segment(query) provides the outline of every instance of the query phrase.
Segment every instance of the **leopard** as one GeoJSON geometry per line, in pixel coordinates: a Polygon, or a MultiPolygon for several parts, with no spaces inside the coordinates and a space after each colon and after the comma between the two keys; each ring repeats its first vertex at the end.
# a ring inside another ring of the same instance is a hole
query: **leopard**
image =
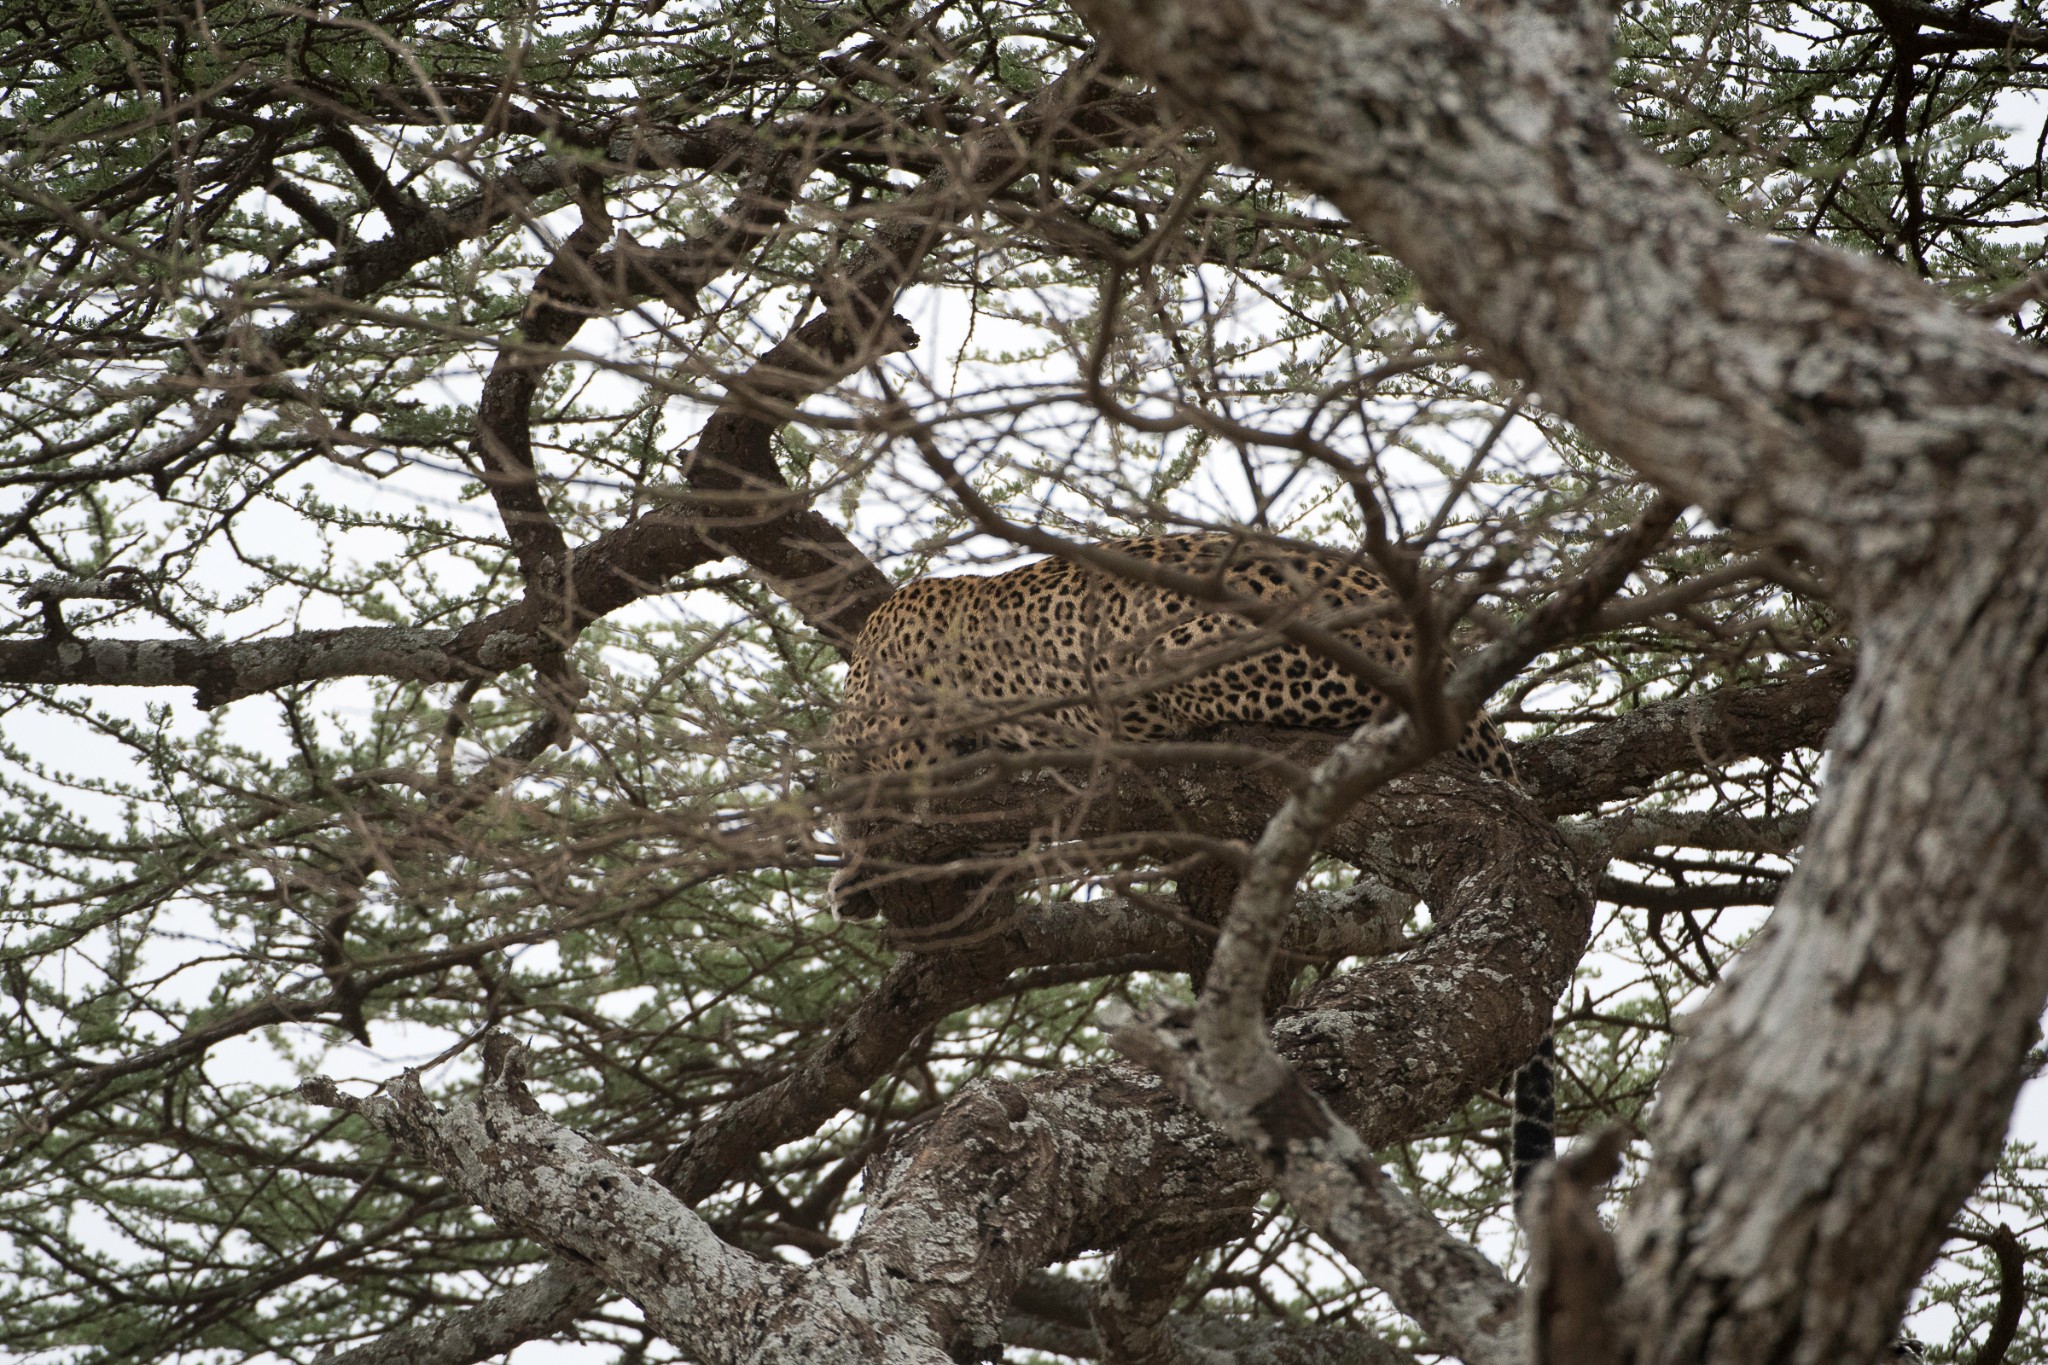
{"type": "MultiPolygon", "coordinates": [[[[913,774],[993,749],[1016,751],[1187,740],[1220,725],[1245,724],[1344,732],[1395,719],[1401,708],[1340,655],[1347,648],[1396,677],[1413,667],[1417,634],[1388,578],[1357,555],[1227,533],[1193,532],[1103,541],[1074,557],[1053,556],[999,574],[922,577],[903,584],[868,616],[854,644],[827,748],[829,776],[841,781],[864,774],[913,774]]],[[[1553,1150],[1553,1048],[1549,1037],[1514,1077],[1510,1167],[1517,1197],[1553,1150]]],[[[1486,774],[1516,784],[1514,761],[1497,725],[1482,711],[1464,728],[1454,752],[1486,774]]],[[[838,830],[843,857],[830,894],[842,918],[869,917],[880,909],[859,883],[860,848],[853,826],[838,830]]]]}
{"type": "MultiPolygon", "coordinates": [[[[1073,747],[1104,740],[1137,743],[1184,739],[1230,723],[1348,732],[1399,715],[1397,704],[1318,643],[1331,637],[1396,676],[1414,662],[1416,635],[1386,577],[1358,558],[1321,548],[1256,541],[1219,533],[1186,533],[1108,541],[1089,548],[1117,556],[1134,574],[1110,574],[1090,560],[1051,557],[1000,574],[923,577],[904,584],[868,617],[855,643],[831,740],[833,775],[925,768],[987,748],[1014,750],[1073,747]],[[1226,605],[1204,602],[1144,576],[1151,569],[1200,580],[1226,605]]],[[[1482,770],[1514,782],[1513,761],[1497,727],[1483,712],[1466,726],[1455,751],[1482,770]]]]}

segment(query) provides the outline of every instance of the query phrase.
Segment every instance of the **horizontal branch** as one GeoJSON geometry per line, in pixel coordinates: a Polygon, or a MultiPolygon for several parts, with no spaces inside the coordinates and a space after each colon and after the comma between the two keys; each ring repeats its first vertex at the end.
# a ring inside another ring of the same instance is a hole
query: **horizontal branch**
{"type": "Polygon", "coordinates": [[[1741,759],[1823,747],[1854,675],[1848,667],[1825,668],[1795,680],[1725,686],[1700,695],[1654,703],[1566,734],[1545,737],[1516,746],[1515,759],[1520,782],[1548,815],[1574,814],[1644,794],[1665,778],[1681,773],[1716,772],[1741,759]]]}
{"type": "Polygon", "coordinates": [[[1653,916],[1691,911],[1722,909],[1737,906],[1766,906],[1774,904],[1783,889],[1783,879],[1748,879],[1736,882],[1718,882],[1679,886],[1652,886],[1613,877],[1603,877],[1596,888],[1601,899],[1618,905],[1650,911],[1653,916]]]}
{"type": "Polygon", "coordinates": [[[412,681],[452,681],[493,674],[558,650],[545,636],[493,633],[488,650],[463,649],[463,632],[444,629],[391,627],[351,627],[231,643],[202,640],[47,639],[0,642],[0,682],[18,685],[190,686],[197,690],[199,705],[210,707],[241,696],[299,683],[348,676],[380,676],[412,681]]]}
{"type": "Polygon", "coordinates": [[[1910,49],[1915,56],[1970,50],[2038,50],[2048,47],[2048,29],[2010,22],[1980,11],[1951,9],[1921,0],[1862,0],[1887,26],[1911,32],[1910,49]],[[1919,36],[1921,30],[1933,30],[1947,36],[1933,41],[1919,36]]]}
{"type": "Polygon", "coordinates": [[[1613,816],[1567,825],[1567,835],[1590,856],[1625,860],[1660,847],[1681,846],[1694,849],[1770,854],[1785,857],[1791,855],[1804,839],[1810,821],[1811,809],[1801,808],[1783,814],[1754,816],[1721,811],[1639,810],[1624,809],[1613,816]]]}

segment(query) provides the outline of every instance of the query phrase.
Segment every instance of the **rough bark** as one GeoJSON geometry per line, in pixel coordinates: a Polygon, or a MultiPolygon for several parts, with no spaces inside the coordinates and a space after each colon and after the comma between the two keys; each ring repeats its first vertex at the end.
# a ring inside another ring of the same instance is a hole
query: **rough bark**
{"type": "Polygon", "coordinates": [[[1378,1166],[1369,1148],[1273,1053],[1264,1074],[1230,1075],[1215,1063],[1221,1052],[1200,1040],[1201,1014],[1169,1008],[1125,1027],[1116,1035],[1119,1049],[1166,1077],[1177,1095],[1256,1154],[1274,1186],[1294,1210],[1402,1310],[1425,1325],[1436,1343],[1472,1365],[1513,1365],[1520,1359],[1519,1294],[1504,1275],[1475,1248],[1449,1235],[1425,1204],[1399,1187],[1378,1166]]]}
{"type": "MultiPolygon", "coordinates": [[[[1414,1355],[1349,1323],[1274,1323],[1190,1313],[1170,1320],[1172,1345],[1190,1365],[1417,1365],[1414,1355]]],[[[1013,1314],[1005,1321],[1004,1336],[1009,1344],[1085,1357],[1101,1356],[1105,1348],[1090,1324],[1097,1293],[1093,1286],[1042,1272],[1029,1277],[1019,1290],[1013,1314]]]]}
{"type": "Polygon", "coordinates": [[[647,1177],[626,1167],[603,1148],[555,1124],[502,1064],[508,1044],[502,1035],[492,1036],[501,1057],[476,1101],[441,1109],[429,1099],[412,1072],[400,1079],[389,1099],[349,1097],[321,1078],[306,1082],[301,1091],[312,1102],[352,1113],[401,1145],[426,1157],[440,1173],[510,1228],[546,1227],[556,1244],[615,1283],[634,1285],[659,1330],[690,1347],[701,1346],[692,1318],[718,1319],[711,1306],[757,1298],[772,1286],[774,1273],[723,1242],[647,1177]],[[640,1235],[623,1241],[613,1235],[618,1226],[637,1227],[640,1235]]]}
{"type": "Polygon", "coordinates": [[[1659,1116],[1656,1159],[1624,1225],[1625,1301],[1640,1361],[1825,1362],[1876,1358],[1951,1215],[1994,1159],[2048,984],[2048,925],[2036,896],[2048,842],[2048,688],[2036,663],[2048,647],[2043,461],[2048,363],[1885,264],[1750,231],[1630,140],[1611,106],[1596,15],[1567,6],[1447,8],[1414,0],[1079,0],[1123,59],[1225,132],[1246,162],[1325,196],[1411,267],[1427,292],[1504,371],[1527,377],[1550,405],[1655,482],[1747,531],[1789,543],[1822,563],[1865,640],[1826,795],[1771,930],[1706,1012],[1675,1065],[1659,1116]]]}
{"type": "Polygon", "coordinates": [[[1848,668],[1829,668],[1795,679],[1721,688],[1700,695],[1648,705],[1566,734],[1549,736],[1516,747],[1515,759],[1521,783],[1547,815],[1572,815],[1640,796],[1676,773],[1713,772],[1746,758],[1782,755],[1801,748],[1822,748],[1853,677],[1848,668]]]}

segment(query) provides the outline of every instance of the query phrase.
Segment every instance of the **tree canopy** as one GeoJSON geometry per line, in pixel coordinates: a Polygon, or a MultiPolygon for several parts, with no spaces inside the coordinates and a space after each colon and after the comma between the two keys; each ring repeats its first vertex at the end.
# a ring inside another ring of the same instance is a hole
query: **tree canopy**
{"type": "MultiPolygon", "coordinates": [[[[1970,875],[2023,900],[2041,787],[2025,642],[2048,607],[2034,524],[2047,217],[2038,7],[1857,3],[1254,3],[1187,19],[1175,5],[707,0],[689,4],[15,4],[0,42],[0,578],[0,833],[0,1350],[17,1359],[445,1361],[576,1359],[867,1359],[928,1336],[936,1359],[1508,1360],[1514,1278],[1579,1233],[1520,1231],[1508,1192],[1509,1074],[1555,1018],[1560,1133],[1618,1147],[1623,1269],[1663,1265],[1689,1113],[1758,1103],[1708,1077],[1663,1088],[1673,1043],[1748,941],[1882,919],[1929,959],[2006,948],[1910,909],[1970,875]],[[936,947],[827,911],[850,795],[824,763],[846,651],[898,583],[1179,528],[1315,543],[1361,555],[1397,586],[1420,644],[1392,739],[1237,729],[1149,754],[982,755],[888,810],[905,864],[1006,866],[1021,888],[1007,919],[936,947]],[[1392,1180],[1318,1206],[1285,1142],[1223,1118],[1233,1054],[1250,1076],[1272,1056],[1392,1180]],[[589,1138],[587,1224],[458,1168],[469,1113],[556,1152],[561,1125],[589,1138]],[[1482,705],[1515,742],[1519,792],[1430,757],[1482,705]],[[1847,773],[1840,825],[1912,870],[1834,850],[1801,867],[1817,800],[1847,773]],[[1960,717],[1932,756],[1899,757],[1884,738],[1913,708],[1960,717]],[[1282,867],[1267,948],[1246,949],[1255,875],[1282,867]],[[860,1310],[829,1276],[879,1264],[902,1283],[860,1310]],[[1357,57],[1340,100],[1307,56],[1357,57]]],[[[1930,1191],[1869,1272],[1878,1309],[1941,1362],[2047,1359],[2048,1160],[2002,1124],[2030,1067],[2038,993],[1981,974],[2007,1023],[1950,1041],[1970,1084],[1928,1081],[1887,1162],[1930,1191]]],[[[1727,1020],[1821,993],[1741,970],[1727,1020]]],[[[1560,1168],[1556,1209],[1601,1199],[1585,1161],[1560,1168]]],[[[1758,1340],[1734,1329],[1683,1359],[1737,1359],[1758,1340]]],[[[1821,1043],[1833,1095],[1864,1073],[1821,1043]]]]}

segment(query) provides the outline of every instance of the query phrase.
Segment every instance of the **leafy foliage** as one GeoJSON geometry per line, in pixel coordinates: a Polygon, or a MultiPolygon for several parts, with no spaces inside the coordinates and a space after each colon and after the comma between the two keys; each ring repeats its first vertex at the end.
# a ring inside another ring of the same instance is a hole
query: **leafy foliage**
{"type": "MultiPolygon", "coordinates": [[[[309,1071],[380,1080],[409,1064],[458,1089],[489,1026],[535,1043],[534,1090],[578,1128],[655,1166],[736,1101],[770,1086],[866,999],[895,956],[879,933],[826,916],[818,766],[840,658],[816,611],[741,555],[641,562],[596,621],[531,569],[523,533],[620,556],[702,495],[708,424],[750,398],[776,412],[775,474],[897,577],[999,564],[1016,553],[944,495],[886,394],[1007,518],[1082,539],[1171,525],[1246,525],[1338,545],[1383,527],[1440,613],[1455,654],[1481,646],[1570,579],[1643,510],[1643,490],[1507,379],[1483,372],[1398,266],[1328,212],[1231,167],[1211,141],[1101,76],[1115,125],[1032,123],[1091,40],[1058,4],[776,1],[164,6],[13,3],[0,30],[0,570],[24,597],[0,632],[0,834],[11,853],[0,886],[0,1349],[28,1359],[298,1359],[506,1289],[544,1257],[288,1088],[309,1071]],[[845,278],[891,232],[924,238],[890,304],[925,336],[847,366],[805,407],[762,390],[760,355],[840,304],[845,278]],[[58,676],[107,640],[161,640],[210,659],[275,641],[320,644],[245,692],[198,675],[58,676]],[[505,668],[446,641],[497,612],[546,615],[547,646],[505,668]],[[1029,148],[1018,169],[945,210],[991,145],[1029,148]],[[197,685],[205,711],[163,693],[91,681],[197,685]]],[[[2037,337],[2041,154],[2011,132],[2033,114],[2042,28],[2032,4],[1928,20],[1900,4],[1633,2],[1619,23],[1619,93],[1642,135],[1754,223],[1887,255],[2037,337]]],[[[1567,1132],[1641,1116],[1675,1025],[1761,918],[1818,784],[1818,755],[1797,750],[1666,779],[1581,824],[1629,837],[1581,990],[1560,1013],[1567,1132]]],[[[842,1111],[720,1173],[700,1206],[728,1238],[773,1254],[816,1254],[852,1223],[864,1161],[979,1076],[1031,1074],[1098,1056],[1101,1004],[1186,988],[1181,975],[1124,961],[1041,965],[956,1001],[842,1111]]],[[[1492,702],[1520,739],[1567,733],[1673,698],[1839,664],[1849,645],[1799,563],[1688,520],[1642,563],[1626,596],[1492,702]]],[[[1275,1209],[1197,1266],[1186,1305],[1215,1313],[1378,1321],[1379,1302],[1275,1209]]],[[[1386,1157],[1454,1226],[1511,1257],[1499,1095],[1386,1157]]],[[[1931,1360],[1965,1360],[1999,1303],[1997,1265],[1965,1241],[1929,1282],[1931,1360]]],[[[2009,1220],[2038,1281],[2048,1179],[2016,1143],[1972,1234],[2009,1220]]],[[[615,1313],[576,1329],[632,1360],[662,1349],[615,1313]]],[[[2048,1353],[2031,1312],[2009,1359],[2048,1353]]],[[[1066,890],[1096,895],[1109,871],[1075,868],[1066,890]]]]}

